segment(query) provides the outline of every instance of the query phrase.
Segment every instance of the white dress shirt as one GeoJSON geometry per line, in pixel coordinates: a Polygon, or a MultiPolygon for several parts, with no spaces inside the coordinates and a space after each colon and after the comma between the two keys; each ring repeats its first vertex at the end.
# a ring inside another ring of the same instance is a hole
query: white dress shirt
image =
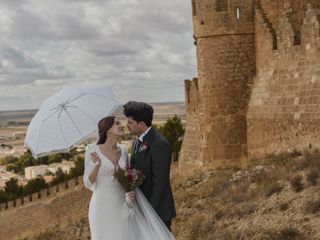
{"type": "Polygon", "coordinates": [[[140,141],[141,142],[143,142],[143,139],[146,134],[150,131],[151,127],[149,127],[145,132],[141,134],[138,138],[140,141]]]}

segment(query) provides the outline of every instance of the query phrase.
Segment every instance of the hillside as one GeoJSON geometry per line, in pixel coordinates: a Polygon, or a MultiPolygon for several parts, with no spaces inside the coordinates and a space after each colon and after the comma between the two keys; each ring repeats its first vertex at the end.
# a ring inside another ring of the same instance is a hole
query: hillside
{"type": "MultiPolygon", "coordinates": [[[[263,160],[254,162],[245,169],[222,169],[183,178],[179,175],[176,162],[172,168],[172,183],[177,211],[177,217],[173,222],[173,233],[177,240],[238,240],[242,239],[263,240],[320,240],[320,184],[319,180],[320,162],[320,152],[304,153],[303,154],[296,152],[292,154],[285,154],[278,156],[271,156],[263,160]]],[[[88,219],[83,213],[65,225],[57,226],[46,230],[39,235],[22,239],[27,240],[89,239],[88,219]]]]}
{"type": "Polygon", "coordinates": [[[271,156],[262,161],[256,162],[244,170],[230,169],[211,171],[204,174],[192,177],[185,181],[176,177],[173,182],[178,215],[174,225],[174,232],[177,240],[212,240],[238,240],[242,239],[265,240],[278,240],[295,239],[316,240],[320,239],[320,186],[319,182],[320,156],[319,152],[301,154],[299,153],[271,156]]]}

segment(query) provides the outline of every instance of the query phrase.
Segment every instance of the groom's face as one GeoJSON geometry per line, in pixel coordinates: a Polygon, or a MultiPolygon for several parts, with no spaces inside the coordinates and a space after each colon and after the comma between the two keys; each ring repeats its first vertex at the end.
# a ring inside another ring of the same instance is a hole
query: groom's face
{"type": "Polygon", "coordinates": [[[141,125],[132,118],[133,117],[128,117],[127,120],[127,126],[130,133],[130,134],[135,135],[139,135],[141,131],[140,126],[141,125]]]}

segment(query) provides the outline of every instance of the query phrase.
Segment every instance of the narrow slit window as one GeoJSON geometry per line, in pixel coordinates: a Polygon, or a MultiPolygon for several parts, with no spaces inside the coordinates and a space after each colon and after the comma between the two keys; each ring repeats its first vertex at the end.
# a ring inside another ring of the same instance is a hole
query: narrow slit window
{"type": "Polygon", "coordinates": [[[193,16],[196,16],[196,5],[195,0],[193,0],[192,3],[192,10],[193,16]]]}
{"type": "Polygon", "coordinates": [[[240,9],[238,8],[236,8],[236,17],[238,21],[240,18],[240,9]]]}

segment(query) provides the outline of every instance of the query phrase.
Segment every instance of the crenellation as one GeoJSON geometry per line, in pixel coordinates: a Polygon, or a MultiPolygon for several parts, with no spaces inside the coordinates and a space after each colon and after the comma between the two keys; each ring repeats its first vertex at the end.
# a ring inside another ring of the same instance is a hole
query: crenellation
{"type": "Polygon", "coordinates": [[[83,187],[83,183],[82,181],[80,182],[78,177],[75,178],[70,180],[59,184],[29,195],[21,197],[21,198],[15,200],[0,204],[0,212],[6,210],[12,209],[13,208],[17,208],[34,204],[48,200],[53,199],[58,196],[62,195],[66,192],[73,191],[73,189],[75,189],[83,187]]]}
{"type": "MultiPolygon", "coordinates": [[[[62,191],[55,195],[47,198],[43,194],[47,191],[41,191],[41,198],[30,203],[14,207],[12,202],[0,204],[0,222],[1,228],[0,235],[0,239],[17,239],[28,238],[45,231],[53,227],[61,227],[87,217],[88,213],[88,204],[91,196],[91,192],[85,189],[83,185],[80,184],[73,188],[69,186],[68,190],[62,191]],[[8,206],[6,210],[3,210],[6,205],[8,206]]],[[[32,197],[37,196],[37,193],[32,195],[32,197]]]]}
{"type": "Polygon", "coordinates": [[[304,20],[303,21],[302,30],[301,28],[302,36],[302,44],[306,51],[309,51],[320,47],[320,19],[316,12],[313,8],[311,4],[308,4],[307,7],[304,20]]]}
{"type": "Polygon", "coordinates": [[[261,70],[265,71],[267,69],[272,67],[272,57],[268,58],[264,57],[272,54],[272,52],[278,48],[277,43],[277,36],[275,31],[269,21],[268,21],[266,16],[261,7],[257,7],[256,9],[255,20],[255,27],[256,31],[255,38],[256,58],[256,62],[257,72],[261,71],[261,70]]]}
{"type": "Polygon", "coordinates": [[[17,208],[23,206],[24,204],[24,198],[22,197],[17,199],[16,200],[16,206],[17,208]]]}
{"type": "Polygon", "coordinates": [[[277,32],[277,36],[278,48],[281,53],[286,52],[288,52],[290,48],[292,48],[295,44],[295,32],[293,28],[292,24],[290,20],[289,13],[285,11],[280,15],[279,22],[279,26],[277,32]]]}

